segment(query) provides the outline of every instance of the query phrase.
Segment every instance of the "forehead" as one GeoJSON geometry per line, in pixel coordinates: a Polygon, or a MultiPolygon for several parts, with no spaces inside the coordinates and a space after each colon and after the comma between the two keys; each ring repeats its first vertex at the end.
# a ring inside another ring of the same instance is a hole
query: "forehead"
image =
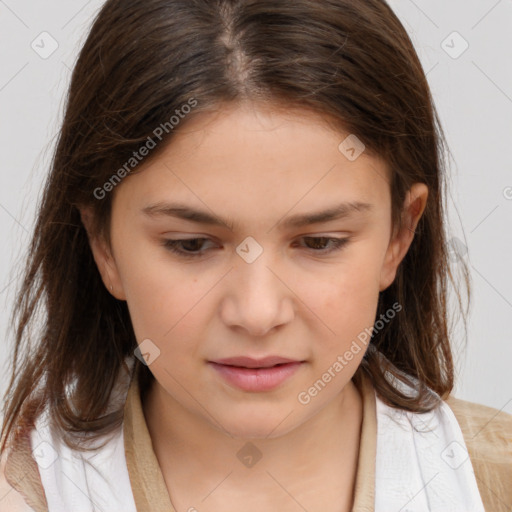
{"type": "MultiPolygon", "coordinates": [[[[182,202],[191,201],[198,205],[230,206],[242,210],[246,208],[263,215],[264,211],[274,208],[283,212],[300,205],[301,209],[318,209],[319,204],[357,201],[369,203],[386,203],[389,197],[389,184],[387,167],[383,161],[363,151],[356,159],[350,159],[346,151],[351,142],[351,134],[335,129],[322,115],[306,110],[278,110],[252,104],[225,107],[213,113],[202,113],[185,121],[158,155],[146,164],[142,163],[143,172],[129,176],[119,188],[128,188],[131,199],[141,205],[174,199],[182,202]]],[[[232,217],[237,214],[231,209],[232,217]]]]}
{"type": "MultiPolygon", "coordinates": [[[[306,153],[317,157],[319,152],[331,151],[340,152],[339,144],[346,139],[358,139],[343,128],[340,120],[313,111],[309,108],[300,109],[296,106],[286,109],[282,106],[260,103],[247,102],[239,104],[228,104],[211,112],[202,112],[184,118],[163,153],[175,156],[179,154],[182,160],[194,155],[194,148],[201,154],[217,154],[221,160],[228,157],[232,159],[246,151],[252,149],[250,155],[261,160],[270,154],[275,160],[280,158],[284,161],[293,159],[294,155],[302,156],[306,153]]],[[[374,156],[366,147],[362,153],[366,157],[374,156]]]]}

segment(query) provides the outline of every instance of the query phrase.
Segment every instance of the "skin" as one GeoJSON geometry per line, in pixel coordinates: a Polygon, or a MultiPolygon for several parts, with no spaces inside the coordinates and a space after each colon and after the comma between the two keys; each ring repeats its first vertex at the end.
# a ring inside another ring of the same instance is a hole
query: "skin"
{"type": "Polygon", "coordinates": [[[413,184],[404,201],[404,226],[400,232],[392,233],[389,174],[384,162],[364,152],[352,162],[337,148],[348,134],[333,130],[319,114],[245,103],[221,108],[217,114],[202,114],[185,122],[164,151],[118,185],[113,193],[110,247],[90,232],[91,211],[82,209],[82,219],[89,231],[90,246],[106,287],[116,298],[127,302],[138,343],[148,338],[161,352],[148,366],[157,380],[142,405],[156,455],[176,511],[196,510],[300,510],[299,503],[308,511],[351,510],[362,418],[362,398],[351,380],[365,352],[361,349],[308,404],[299,403],[298,394],[310,388],[365,329],[374,325],[379,293],[393,282],[398,267],[413,240],[414,230],[427,202],[428,188],[422,183],[413,184]],[[206,361],[241,355],[256,357],[277,355],[305,361],[294,375],[277,388],[266,392],[245,392],[225,382],[206,361]],[[368,202],[372,208],[343,219],[283,230],[277,223],[290,215],[319,211],[346,201],[368,202]],[[205,225],[164,215],[146,215],[140,211],[152,203],[173,200],[237,222],[235,227],[205,225]],[[180,248],[204,253],[198,258],[183,259],[162,245],[163,239],[208,238],[210,240],[180,248]],[[235,250],[250,235],[264,250],[251,264],[242,259],[235,250]],[[263,457],[249,469],[235,455],[250,440],[263,457]],[[331,248],[330,242],[304,240],[304,236],[349,238],[348,245],[324,255],[317,248],[331,248]]]}

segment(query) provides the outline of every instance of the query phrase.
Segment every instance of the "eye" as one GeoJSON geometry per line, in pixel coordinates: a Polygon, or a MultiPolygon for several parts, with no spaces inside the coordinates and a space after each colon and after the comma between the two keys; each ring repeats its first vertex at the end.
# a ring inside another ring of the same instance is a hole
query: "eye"
{"type": "Polygon", "coordinates": [[[309,247],[313,252],[324,253],[322,254],[329,253],[339,250],[345,246],[349,242],[349,238],[323,237],[303,237],[303,240],[308,241],[313,241],[313,248],[309,247]],[[331,242],[332,244],[330,248],[326,248],[324,244],[331,242]]]}
{"type": "Polygon", "coordinates": [[[192,238],[190,239],[183,239],[177,240],[165,239],[163,242],[164,247],[170,251],[184,257],[197,257],[202,256],[204,251],[202,252],[196,252],[198,248],[198,241],[208,241],[208,238],[192,238]],[[185,248],[185,250],[179,248],[180,246],[185,248]]]}
{"type": "MultiPolygon", "coordinates": [[[[168,250],[185,258],[201,257],[206,251],[201,249],[204,243],[210,241],[208,238],[191,238],[189,239],[181,239],[177,240],[167,239],[163,240],[162,245],[168,250]]],[[[323,237],[301,237],[305,241],[308,249],[315,253],[325,254],[340,250],[349,243],[349,238],[323,237]],[[312,240],[314,247],[308,247],[312,240]],[[329,243],[331,244],[329,248],[329,243]]]]}

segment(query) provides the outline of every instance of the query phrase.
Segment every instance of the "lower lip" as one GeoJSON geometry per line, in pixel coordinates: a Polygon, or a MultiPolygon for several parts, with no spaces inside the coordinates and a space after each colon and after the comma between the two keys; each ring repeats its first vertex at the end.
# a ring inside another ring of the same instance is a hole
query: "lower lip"
{"type": "Polygon", "coordinates": [[[245,391],[256,392],[268,391],[274,389],[294,374],[298,369],[302,363],[300,362],[289,363],[267,368],[246,368],[226,365],[210,362],[214,369],[229,383],[245,391]]]}

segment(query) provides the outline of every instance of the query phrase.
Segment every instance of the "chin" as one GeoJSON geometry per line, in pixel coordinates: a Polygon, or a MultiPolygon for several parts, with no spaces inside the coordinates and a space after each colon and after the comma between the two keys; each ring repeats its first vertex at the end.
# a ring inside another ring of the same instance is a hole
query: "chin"
{"type": "Polygon", "coordinates": [[[290,414],[291,410],[276,406],[276,410],[272,411],[262,409],[259,414],[255,411],[253,406],[250,413],[243,413],[231,416],[223,420],[218,418],[220,424],[224,427],[224,431],[228,431],[230,435],[237,439],[243,440],[250,439],[254,440],[261,439],[268,439],[277,438],[284,435],[293,430],[297,427],[295,415],[290,414]],[[293,418],[295,421],[291,424],[289,420],[293,418]]]}

